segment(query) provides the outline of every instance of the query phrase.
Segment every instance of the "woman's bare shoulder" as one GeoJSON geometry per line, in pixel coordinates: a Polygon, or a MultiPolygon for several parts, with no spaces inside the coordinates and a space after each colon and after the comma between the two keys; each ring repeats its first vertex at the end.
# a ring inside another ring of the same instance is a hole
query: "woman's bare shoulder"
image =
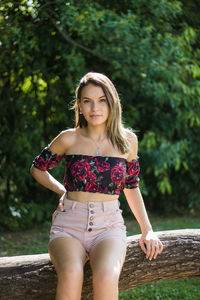
{"type": "Polygon", "coordinates": [[[130,152],[129,152],[127,160],[130,161],[134,159],[136,159],[139,157],[137,156],[138,150],[138,140],[137,136],[132,130],[128,129],[126,129],[126,135],[128,140],[130,144],[130,152]]]}
{"type": "Polygon", "coordinates": [[[50,150],[54,153],[60,154],[64,154],[67,150],[74,142],[76,138],[77,134],[77,130],[75,128],[71,128],[62,131],[55,137],[49,145],[50,150]]]}
{"type": "Polygon", "coordinates": [[[131,144],[133,143],[137,143],[138,141],[137,135],[132,131],[134,130],[129,129],[125,129],[126,136],[128,140],[129,140],[131,144]]]}
{"type": "Polygon", "coordinates": [[[62,139],[64,139],[68,140],[69,138],[73,138],[72,139],[76,137],[77,135],[77,129],[75,128],[71,128],[61,131],[60,135],[62,139]]]}

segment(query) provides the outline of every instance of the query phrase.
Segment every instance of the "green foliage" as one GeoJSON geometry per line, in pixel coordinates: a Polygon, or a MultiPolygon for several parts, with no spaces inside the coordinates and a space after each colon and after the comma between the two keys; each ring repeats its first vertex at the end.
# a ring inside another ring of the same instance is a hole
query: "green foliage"
{"type": "MultiPolygon", "coordinates": [[[[22,0],[16,2],[2,1],[0,12],[0,63],[1,67],[0,80],[0,119],[1,125],[0,172],[4,175],[0,177],[1,217],[0,225],[14,229],[20,226],[30,226],[33,221],[49,220],[53,208],[57,205],[56,196],[42,188],[28,175],[32,160],[61,130],[73,126],[74,115],[68,109],[73,98],[78,80],[87,72],[91,70],[104,73],[113,80],[121,96],[123,108],[123,119],[126,126],[135,128],[140,141],[139,154],[141,161],[141,187],[146,199],[148,209],[166,212],[175,211],[181,213],[193,210],[200,205],[198,180],[200,158],[198,154],[200,118],[200,61],[198,4],[194,1],[175,1],[163,0],[158,3],[156,0],[128,1],[71,1],[57,0],[53,1],[37,0],[30,1],[22,0]],[[190,12],[193,16],[191,21],[190,12]]],[[[64,169],[59,167],[52,173],[62,180],[64,169]]]]}
{"type": "Polygon", "coordinates": [[[143,300],[143,299],[150,300],[180,300],[178,299],[187,300],[193,299],[198,300],[200,296],[199,283],[199,279],[184,279],[182,280],[172,280],[160,281],[153,283],[140,286],[120,293],[119,300],[136,300],[134,299],[143,300]]]}

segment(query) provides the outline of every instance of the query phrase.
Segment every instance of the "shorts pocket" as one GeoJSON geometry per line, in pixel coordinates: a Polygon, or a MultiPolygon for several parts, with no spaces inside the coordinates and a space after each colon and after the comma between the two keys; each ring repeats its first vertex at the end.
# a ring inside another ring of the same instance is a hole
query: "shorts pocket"
{"type": "Polygon", "coordinates": [[[52,225],[55,225],[62,226],[63,223],[68,215],[72,213],[74,211],[70,208],[64,208],[64,210],[62,211],[58,210],[58,212],[56,216],[52,225]]]}
{"type": "Polygon", "coordinates": [[[104,221],[106,225],[106,226],[111,227],[109,226],[114,226],[118,224],[119,225],[124,225],[124,220],[122,214],[122,210],[120,208],[116,208],[111,210],[110,210],[107,212],[105,212],[104,221]]]}
{"type": "Polygon", "coordinates": [[[124,219],[122,215],[122,211],[119,207],[117,210],[116,208],[116,214],[117,215],[113,216],[114,222],[116,220],[118,222],[122,224],[124,224],[124,219]]]}
{"type": "Polygon", "coordinates": [[[65,214],[65,215],[68,214],[74,210],[70,207],[68,207],[70,208],[66,207],[62,210],[64,211],[58,211],[58,213],[65,214]]]}

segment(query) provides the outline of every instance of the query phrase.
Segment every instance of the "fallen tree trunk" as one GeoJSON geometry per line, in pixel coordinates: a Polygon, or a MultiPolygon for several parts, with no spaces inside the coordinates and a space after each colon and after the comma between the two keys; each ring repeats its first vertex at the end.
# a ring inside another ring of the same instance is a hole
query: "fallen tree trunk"
{"type": "MultiPolygon", "coordinates": [[[[128,245],[126,259],[121,273],[119,286],[120,290],[125,290],[136,286],[155,281],[169,279],[192,278],[200,278],[200,229],[192,229],[188,230],[165,231],[157,233],[164,245],[164,249],[162,254],[158,256],[156,260],[148,261],[138,245],[139,235],[128,237],[128,245]]],[[[26,299],[30,300],[34,299],[51,300],[55,299],[56,282],[57,282],[56,274],[49,258],[49,254],[40,254],[36,255],[32,255],[9,257],[4,257],[0,258],[0,280],[1,300],[14,300],[12,299],[22,300],[26,299]]],[[[88,261],[85,267],[85,272],[83,294],[82,298],[92,300],[91,269],[88,261]]]]}

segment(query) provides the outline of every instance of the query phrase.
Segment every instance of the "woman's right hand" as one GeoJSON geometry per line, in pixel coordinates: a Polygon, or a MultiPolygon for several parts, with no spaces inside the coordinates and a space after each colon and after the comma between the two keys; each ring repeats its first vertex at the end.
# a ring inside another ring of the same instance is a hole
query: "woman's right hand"
{"type": "Polygon", "coordinates": [[[58,211],[63,211],[64,209],[64,200],[66,193],[66,191],[61,197],[59,200],[59,204],[58,204],[57,208],[52,215],[52,224],[54,222],[55,218],[58,213],[58,211]]]}

